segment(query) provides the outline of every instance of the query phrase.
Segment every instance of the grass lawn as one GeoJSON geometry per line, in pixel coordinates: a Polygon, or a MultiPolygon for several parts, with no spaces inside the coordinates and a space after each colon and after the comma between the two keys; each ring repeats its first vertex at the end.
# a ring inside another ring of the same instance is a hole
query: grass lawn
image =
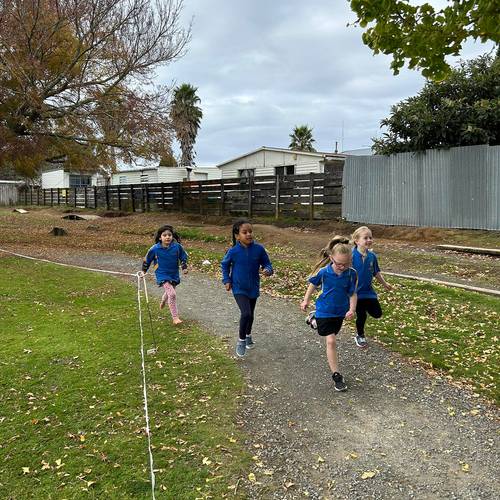
{"type": "MultiPolygon", "coordinates": [[[[112,277],[9,257],[1,259],[0,290],[0,321],[2,337],[0,348],[0,498],[151,498],[151,491],[141,383],[140,334],[138,326],[135,285],[112,277]]],[[[221,341],[211,337],[189,322],[176,329],[152,315],[160,352],[146,358],[146,365],[157,498],[235,498],[234,490],[239,478],[247,475],[252,459],[242,448],[243,437],[235,423],[236,400],[243,387],[240,374],[221,341]]],[[[151,334],[145,321],[145,336],[150,348],[151,334]]]]}

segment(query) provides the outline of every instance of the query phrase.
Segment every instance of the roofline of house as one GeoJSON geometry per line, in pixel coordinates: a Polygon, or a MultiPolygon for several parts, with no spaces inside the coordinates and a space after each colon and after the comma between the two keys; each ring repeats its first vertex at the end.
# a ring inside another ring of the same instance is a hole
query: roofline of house
{"type": "Polygon", "coordinates": [[[140,173],[148,171],[154,171],[158,170],[158,166],[155,167],[139,168],[123,170],[119,170],[113,173],[112,175],[118,175],[128,173],[140,173]]]}
{"type": "Polygon", "coordinates": [[[284,148],[279,148],[262,146],[260,148],[223,162],[216,165],[217,168],[220,168],[227,164],[251,155],[261,151],[269,151],[291,153],[309,156],[327,158],[325,157],[344,159],[345,155],[339,153],[329,152],[310,152],[295,150],[284,148]]]}

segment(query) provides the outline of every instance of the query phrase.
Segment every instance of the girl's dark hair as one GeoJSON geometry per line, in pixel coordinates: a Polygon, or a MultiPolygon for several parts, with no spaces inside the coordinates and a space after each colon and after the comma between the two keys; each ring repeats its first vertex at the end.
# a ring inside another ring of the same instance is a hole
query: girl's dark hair
{"type": "Polygon", "coordinates": [[[173,226],[169,225],[163,225],[156,231],[155,238],[155,243],[157,243],[161,241],[161,234],[165,231],[169,231],[172,233],[173,239],[177,241],[179,244],[181,241],[181,239],[178,233],[175,232],[173,226]]]}
{"type": "Polygon", "coordinates": [[[316,264],[313,271],[313,275],[320,269],[326,265],[330,260],[330,256],[337,252],[341,254],[351,255],[351,248],[349,245],[349,240],[347,237],[339,235],[335,235],[329,242],[320,252],[320,260],[316,264]]]}
{"type": "Polygon", "coordinates": [[[239,233],[241,226],[245,224],[249,224],[252,225],[250,221],[246,219],[237,219],[239,220],[235,221],[232,227],[232,245],[235,246],[236,244],[236,237],[239,233]]]}

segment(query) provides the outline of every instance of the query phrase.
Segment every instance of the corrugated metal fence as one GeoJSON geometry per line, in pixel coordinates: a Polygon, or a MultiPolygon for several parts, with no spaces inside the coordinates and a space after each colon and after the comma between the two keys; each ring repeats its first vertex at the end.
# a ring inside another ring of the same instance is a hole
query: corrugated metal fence
{"type": "Polygon", "coordinates": [[[447,150],[430,150],[420,153],[406,153],[389,156],[348,157],[345,163],[343,177],[344,191],[342,205],[342,216],[349,221],[379,224],[500,230],[500,146],[475,146],[451,148],[447,150]]]}

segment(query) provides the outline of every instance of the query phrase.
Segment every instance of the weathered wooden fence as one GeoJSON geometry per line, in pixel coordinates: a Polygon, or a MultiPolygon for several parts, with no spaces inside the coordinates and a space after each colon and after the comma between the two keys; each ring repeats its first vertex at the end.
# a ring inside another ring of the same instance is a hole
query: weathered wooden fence
{"type": "Polygon", "coordinates": [[[208,215],[254,216],[285,217],[293,217],[305,219],[329,219],[341,216],[342,190],[342,173],[340,169],[326,174],[318,173],[280,177],[272,176],[171,183],[98,186],[61,189],[47,189],[25,188],[20,191],[19,202],[28,205],[65,206],[69,207],[127,211],[175,211],[208,215]]]}
{"type": "Polygon", "coordinates": [[[0,182],[0,206],[14,205],[18,203],[19,195],[19,189],[17,184],[13,183],[4,183],[0,182]]]}

